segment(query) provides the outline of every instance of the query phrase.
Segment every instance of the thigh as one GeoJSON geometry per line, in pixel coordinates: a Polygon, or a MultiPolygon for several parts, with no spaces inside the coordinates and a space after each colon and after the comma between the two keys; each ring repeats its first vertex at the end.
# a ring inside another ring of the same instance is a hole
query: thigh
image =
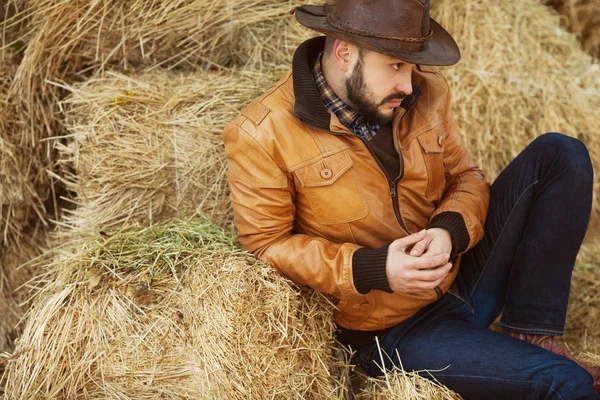
{"type": "Polygon", "coordinates": [[[479,326],[489,326],[503,310],[509,302],[508,314],[513,323],[539,324],[538,328],[561,329],[568,298],[570,278],[576,255],[584,236],[591,207],[592,170],[585,146],[578,141],[560,134],[546,134],[537,138],[507,166],[491,186],[490,193],[490,203],[482,240],[472,249],[463,255],[454,289],[459,296],[471,306],[475,313],[479,326]],[[547,310],[558,310],[547,322],[544,316],[547,310]],[[522,310],[532,311],[531,316],[522,310]]]}
{"type": "Polygon", "coordinates": [[[578,393],[593,387],[591,376],[578,366],[565,358],[520,340],[477,326],[454,315],[445,315],[422,324],[418,324],[398,335],[392,330],[380,339],[380,349],[375,345],[359,354],[359,364],[373,376],[381,375],[381,364],[389,371],[395,366],[407,371],[417,371],[426,378],[434,378],[467,399],[526,399],[553,398],[558,399],[595,398],[593,391],[587,394],[578,393]]]}

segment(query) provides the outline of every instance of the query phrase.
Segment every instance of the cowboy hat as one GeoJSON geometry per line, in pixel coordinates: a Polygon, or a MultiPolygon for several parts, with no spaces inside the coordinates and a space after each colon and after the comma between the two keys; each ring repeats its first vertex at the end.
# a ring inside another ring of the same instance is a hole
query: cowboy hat
{"type": "Polygon", "coordinates": [[[337,5],[325,5],[321,6],[305,5],[295,9],[295,17],[299,23],[311,29],[357,45],[407,62],[426,65],[452,65],[460,61],[460,51],[452,36],[434,20],[429,17],[429,0],[340,0],[337,5]]]}

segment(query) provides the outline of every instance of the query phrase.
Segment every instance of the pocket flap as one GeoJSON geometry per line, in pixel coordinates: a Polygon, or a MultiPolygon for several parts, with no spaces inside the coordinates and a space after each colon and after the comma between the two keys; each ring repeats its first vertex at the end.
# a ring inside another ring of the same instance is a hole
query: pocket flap
{"type": "Polygon", "coordinates": [[[352,167],[353,162],[349,154],[345,151],[328,156],[306,166],[297,169],[294,172],[303,187],[315,187],[331,185],[341,176],[352,167]]]}
{"type": "Polygon", "coordinates": [[[421,146],[425,151],[427,153],[443,153],[443,137],[439,133],[437,129],[432,132],[428,132],[421,135],[417,137],[418,140],[421,146]]]}

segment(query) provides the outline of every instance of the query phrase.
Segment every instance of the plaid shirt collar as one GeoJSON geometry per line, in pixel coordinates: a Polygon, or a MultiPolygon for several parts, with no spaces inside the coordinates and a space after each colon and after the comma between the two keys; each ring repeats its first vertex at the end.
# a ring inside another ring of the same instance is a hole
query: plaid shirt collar
{"type": "Polygon", "coordinates": [[[313,66],[313,71],[314,78],[324,103],[327,108],[336,115],[340,122],[353,133],[366,140],[370,140],[378,131],[379,125],[369,123],[354,110],[340,99],[326,82],[321,67],[322,51],[317,58],[313,66]]]}

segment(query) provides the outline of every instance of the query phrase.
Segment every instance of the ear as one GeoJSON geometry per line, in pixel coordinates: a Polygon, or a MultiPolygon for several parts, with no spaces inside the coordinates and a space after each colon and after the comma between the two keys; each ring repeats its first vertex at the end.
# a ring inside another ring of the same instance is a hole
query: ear
{"type": "Polygon", "coordinates": [[[352,45],[348,42],[339,39],[335,39],[333,46],[332,56],[339,68],[347,73],[350,67],[352,50],[352,45]]]}

